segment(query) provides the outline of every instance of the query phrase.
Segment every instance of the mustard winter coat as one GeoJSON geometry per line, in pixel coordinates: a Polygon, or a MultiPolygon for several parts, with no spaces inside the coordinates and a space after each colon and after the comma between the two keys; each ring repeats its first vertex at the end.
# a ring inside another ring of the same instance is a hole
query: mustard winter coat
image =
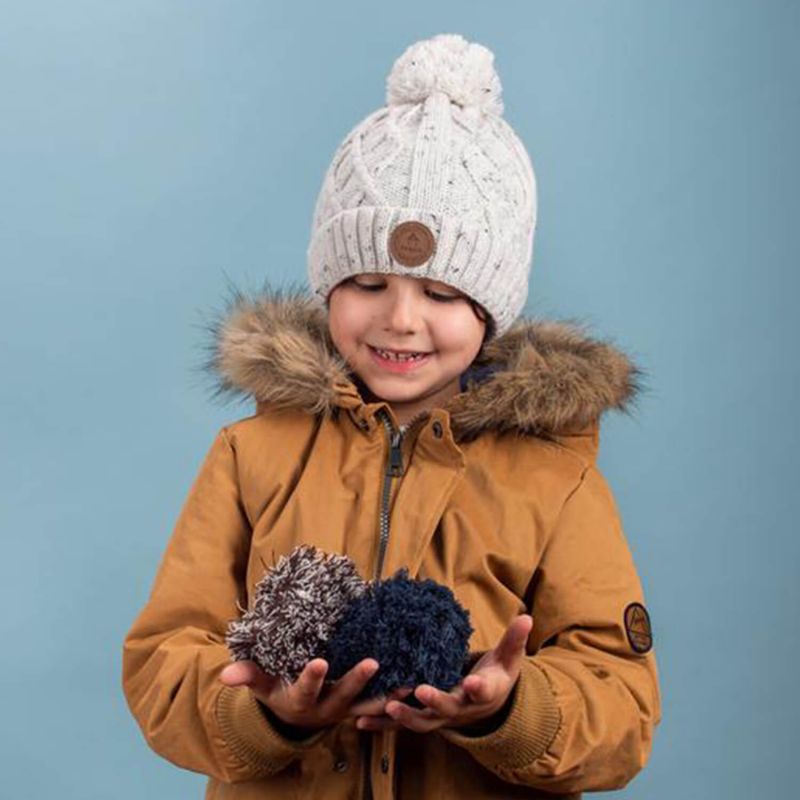
{"type": "Polygon", "coordinates": [[[626,411],[641,388],[642,371],[614,346],[591,338],[573,323],[521,320],[487,347],[462,378],[462,392],[441,407],[417,416],[400,440],[393,410],[372,398],[331,344],[324,313],[300,293],[266,290],[254,298],[237,297],[211,326],[215,338],[211,360],[219,391],[253,397],[257,412],[219,430],[187,495],[145,605],[124,639],[122,683],[127,702],[150,748],[174,764],[209,776],[205,798],[232,800],[276,798],[544,798],[558,792],[577,799],[582,791],[624,787],[646,764],[661,714],[657,669],[643,592],[610,489],[596,466],[600,414],[610,408],[626,411]],[[250,601],[265,568],[303,542],[353,558],[365,578],[391,575],[400,567],[448,585],[471,615],[473,652],[494,648],[515,615],[530,612],[534,622],[508,716],[493,732],[475,737],[451,728],[423,734],[410,731],[360,732],[352,719],[300,741],[284,738],[247,687],[224,686],[217,676],[231,660],[224,642],[227,625],[250,601]]]}

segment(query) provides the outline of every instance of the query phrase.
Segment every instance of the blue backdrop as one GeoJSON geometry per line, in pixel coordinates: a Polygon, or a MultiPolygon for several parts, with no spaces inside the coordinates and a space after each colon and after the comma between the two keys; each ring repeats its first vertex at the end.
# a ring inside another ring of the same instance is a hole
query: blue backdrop
{"type": "Polygon", "coordinates": [[[201,798],[205,779],[163,761],[148,749],[125,704],[120,685],[121,640],[147,597],[157,565],[191,481],[218,427],[250,413],[250,406],[212,404],[201,372],[203,319],[223,302],[227,275],[243,286],[304,277],[313,203],[334,150],[351,127],[382,104],[390,65],[410,43],[437,33],[457,32],[494,50],[509,120],[531,152],[539,187],[539,214],[528,315],[581,319],[631,353],[651,376],[635,417],[605,416],[600,463],[616,497],[652,615],[664,705],[651,762],[618,797],[653,800],[768,797],[792,790],[798,740],[796,687],[798,582],[797,479],[797,273],[800,5],[762,0],[421,2],[282,3],[139,0],[128,2],[0,2],[0,453],[1,585],[4,612],[0,617],[1,795],[15,800],[166,797],[201,798]]]}

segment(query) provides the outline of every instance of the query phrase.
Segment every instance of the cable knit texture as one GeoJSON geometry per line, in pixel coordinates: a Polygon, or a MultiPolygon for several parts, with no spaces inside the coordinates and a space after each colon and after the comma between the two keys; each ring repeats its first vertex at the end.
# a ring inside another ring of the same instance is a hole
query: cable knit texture
{"type": "Polygon", "coordinates": [[[536,217],[536,184],[531,160],[521,141],[503,117],[502,89],[491,51],[456,34],[443,34],[413,44],[396,60],[387,80],[386,105],[366,117],[348,133],[327,170],[315,208],[307,257],[309,280],[317,303],[322,305],[338,282],[359,272],[381,272],[440,280],[454,286],[484,306],[496,321],[496,335],[502,334],[520,313],[527,297],[536,217]],[[393,257],[389,243],[393,229],[407,220],[421,222],[430,229],[435,245],[428,260],[417,266],[405,266],[393,257]]]}

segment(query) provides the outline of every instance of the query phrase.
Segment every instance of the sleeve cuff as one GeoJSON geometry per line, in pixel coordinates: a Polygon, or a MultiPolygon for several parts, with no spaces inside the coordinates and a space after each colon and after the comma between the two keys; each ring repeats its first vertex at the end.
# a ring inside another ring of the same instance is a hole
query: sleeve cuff
{"type": "Polygon", "coordinates": [[[219,693],[216,708],[217,722],[226,744],[235,755],[247,764],[268,774],[276,772],[287,766],[291,761],[325,736],[329,729],[325,728],[302,740],[289,739],[282,735],[272,726],[249,687],[225,685],[219,693]]]}
{"type": "Polygon", "coordinates": [[[519,678],[514,690],[513,700],[507,716],[500,726],[486,735],[473,736],[453,728],[442,728],[438,731],[443,738],[469,751],[477,760],[486,765],[516,768],[526,766],[544,754],[555,737],[561,722],[561,713],[547,676],[529,658],[522,661],[519,678]]]}

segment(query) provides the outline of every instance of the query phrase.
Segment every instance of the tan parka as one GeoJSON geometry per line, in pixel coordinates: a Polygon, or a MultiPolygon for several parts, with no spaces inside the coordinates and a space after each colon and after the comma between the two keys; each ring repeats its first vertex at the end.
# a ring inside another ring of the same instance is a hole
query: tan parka
{"type": "Polygon", "coordinates": [[[128,705],[151,749],[174,764],[209,776],[206,799],[257,800],[264,798],[539,798],[623,787],[646,765],[661,712],[657,669],[643,592],[610,489],[596,466],[600,415],[609,408],[627,411],[641,387],[642,371],[615,346],[592,338],[574,323],[521,320],[486,347],[462,379],[462,392],[441,407],[418,415],[398,442],[396,416],[385,402],[373,400],[331,344],[324,312],[299,292],[263,290],[251,298],[239,293],[210,327],[214,337],[209,362],[219,391],[253,398],[256,413],[218,430],[184,502],[146,602],[124,640],[122,685],[128,705]],[[407,730],[366,733],[349,720],[298,742],[279,733],[249,688],[222,685],[218,675],[231,660],[224,641],[227,626],[250,602],[263,570],[302,542],[353,558],[365,578],[386,577],[405,565],[412,576],[429,577],[452,588],[475,628],[470,644],[474,653],[492,649],[517,613],[531,613],[534,622],[507,718],[489,734],[474,736],[446,727],[425,735],[407,730]]]}

